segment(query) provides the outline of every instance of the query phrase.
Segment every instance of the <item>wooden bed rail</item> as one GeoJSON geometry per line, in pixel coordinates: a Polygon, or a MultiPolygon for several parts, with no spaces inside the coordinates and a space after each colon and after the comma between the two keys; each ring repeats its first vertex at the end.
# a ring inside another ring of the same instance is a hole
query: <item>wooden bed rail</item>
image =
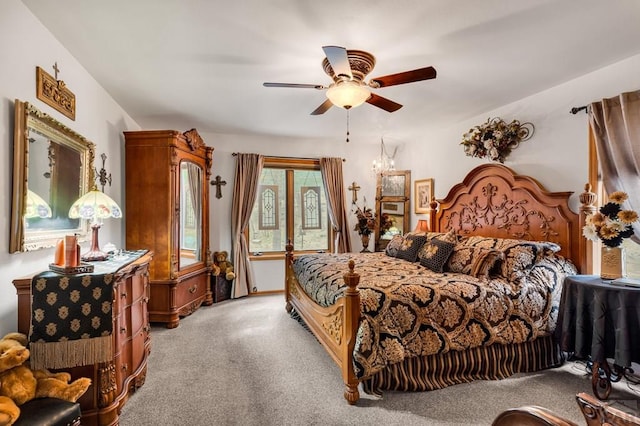
{"type": "Polygon", "coordinates": [[[361,276],[354,271],[355,265],[353,259],[348,262],[348,271],[342,276],[347,287],[343,296],[332,307],[322,307],[313,302],[300,286],[295,276],[293,268],[294,255],[293,250],[293,245],[290,240],[286,246],[285,269],[285,293],[286,309],[290,314],[294,309],[304,321],[306,325],[325,348],[340,368],[345,386],[344,397],[350,405],[354,405],[359,399],[358,380],[354,372],[353,354],[360,317],[360,295],[357,287],[361,276]]]}

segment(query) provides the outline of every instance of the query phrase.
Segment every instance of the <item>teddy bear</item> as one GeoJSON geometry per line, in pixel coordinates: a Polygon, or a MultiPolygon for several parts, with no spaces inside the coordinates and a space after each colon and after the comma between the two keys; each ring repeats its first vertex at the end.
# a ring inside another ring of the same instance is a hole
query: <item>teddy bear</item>
{"type": "Polygon", "coordinates": [[[233,264],[227,260],[228,256],[228,251],[215,251],[214,254],[214,262],[213,275],[217,276],[222,273],[228,281],[232,281],[236,276],[234,272],[233,264]]]}
{"type": "Polygon", "coordinates": [[[0,425],[11,425],[17,420],[20,414],[19,406],[33,399],[51,397],[65,400],[71,402],[76,402],[87,390],[91,384],[91,378],[79,378],[70,383],[71,377],[67,372],[52,373],[47,370],[31,370],[28,361],[30,353],[27,347],[28,341],[27,337],[21,333],[9,333],[0,340],[0,425]]]}

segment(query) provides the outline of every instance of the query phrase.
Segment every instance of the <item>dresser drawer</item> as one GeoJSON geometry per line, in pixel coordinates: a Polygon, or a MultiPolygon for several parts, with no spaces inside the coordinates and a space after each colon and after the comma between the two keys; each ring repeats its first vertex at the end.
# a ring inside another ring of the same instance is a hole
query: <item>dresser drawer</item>
{"type": "Polygon", "coordinates": [[[207,293],[209,284],[208,274],[204,273],[193,277],[192,277],[179,283],[176,289],[176,305],[181,308],[187,305],[199,300],[201,303],[207,293]]]}

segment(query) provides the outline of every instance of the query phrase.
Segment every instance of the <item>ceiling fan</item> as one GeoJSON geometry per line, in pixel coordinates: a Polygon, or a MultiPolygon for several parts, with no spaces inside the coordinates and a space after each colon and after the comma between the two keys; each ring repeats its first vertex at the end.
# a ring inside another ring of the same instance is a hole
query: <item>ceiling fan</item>
{"type": "Polygon", "coordinates": [[[335,46],[323,46],[326,57],[322,63],[324,71],[334,80],[329,86],[316,84],[275,83],[267,82],[262,84],[266,87],[309,88],[320,90],[327,90],[326,95],[328,99],[312,112],[311,115],[323,114],[334,105],[347,109],[358,106],[365,102],[390,112],[400,109],[402,105],[374,93],[369,89],[375,89],[436,78],[436,70],[431,66],[370,79],[367,83],[364,79],[374,67],[376,61],[374,56],[367,52],[359,50],[348,50],[343,47],[335,46]]]}

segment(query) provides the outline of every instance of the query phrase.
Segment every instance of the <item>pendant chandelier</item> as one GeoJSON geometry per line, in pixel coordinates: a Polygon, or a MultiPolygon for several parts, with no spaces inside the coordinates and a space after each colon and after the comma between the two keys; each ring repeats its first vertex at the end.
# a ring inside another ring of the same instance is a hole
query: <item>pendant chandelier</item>
{"type": "Polygon", "coordinates": [[[397,147],[394,151],[393,156],[389,156],[386,150],[383,139],[381,137],[380,158],[373,160],[372,171],[375,175],[390,171],[394,171],[395,167],[394,158],[396,153],[397,147]]]}

